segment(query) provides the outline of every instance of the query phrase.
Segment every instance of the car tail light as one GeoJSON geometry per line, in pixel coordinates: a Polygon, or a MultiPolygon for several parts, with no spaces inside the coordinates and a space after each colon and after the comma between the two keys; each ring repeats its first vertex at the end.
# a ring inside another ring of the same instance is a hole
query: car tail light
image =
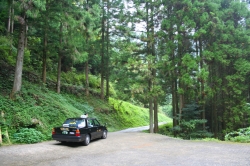
{"type": "Polygon", "coordinates": [[[75,133],[75,136],[80,136],[80,132],[78,128],[75,133]]]}
{"type": "Polygon", "coordinates": [[[56,134],[55,133],[55,129],[53,127],[52,131],[52,135],[56,134]]]}

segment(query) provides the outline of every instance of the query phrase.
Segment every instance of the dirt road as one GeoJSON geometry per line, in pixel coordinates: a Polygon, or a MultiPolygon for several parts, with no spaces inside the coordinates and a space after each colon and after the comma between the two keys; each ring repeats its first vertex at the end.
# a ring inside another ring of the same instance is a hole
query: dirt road
{"type": "Polygon", "coordinates": [[[93,141],[87,146],[83,146],[79,144],[70,144],[64,145],[54,141],[49,141],[41,143],[26,145],[22,145],[4,146],[0,147],[0,166],[7,166],[78,166],[149,166],[207,166],[250,166],[250,144],[227,143],[221,142],[190,141],[180,140],[157,134],[152,134],[137,132],[127,132],[116,132],[108,133],[108,138],[93,141]]]}

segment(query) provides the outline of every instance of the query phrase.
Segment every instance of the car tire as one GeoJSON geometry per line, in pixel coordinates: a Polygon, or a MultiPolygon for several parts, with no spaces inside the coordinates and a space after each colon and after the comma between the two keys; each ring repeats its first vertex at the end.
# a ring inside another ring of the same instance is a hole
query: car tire
{"type": "Polygon", "coordinates": [[[108,138],[107,137],[107,130],[104,130],[101,138],[104,139],[108,138]]]}
{"type": "Polygon", "coordinates": [[[85,137],[85,141],[84,139],[83,144],[85,146],[88,146],[90,142],[90,137],[88,133],[85,137]]]}

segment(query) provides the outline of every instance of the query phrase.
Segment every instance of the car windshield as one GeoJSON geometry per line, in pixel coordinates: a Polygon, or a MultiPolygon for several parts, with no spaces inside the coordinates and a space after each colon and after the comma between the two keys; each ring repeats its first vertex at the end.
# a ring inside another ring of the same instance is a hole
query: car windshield
{"type": "Polygon", "coordinates": [[[64,127],[79,127],[80,128],[85,127],[85,119],[69,118],[71,119],[67,119],[63,124],[64,127]]]}

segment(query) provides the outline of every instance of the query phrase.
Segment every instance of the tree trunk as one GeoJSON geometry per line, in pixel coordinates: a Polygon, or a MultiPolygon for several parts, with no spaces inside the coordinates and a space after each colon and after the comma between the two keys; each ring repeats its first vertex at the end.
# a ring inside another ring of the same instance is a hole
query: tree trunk
{"type": "Polygon", "coordinates": [[[89,96],[89,72],[88,63],[88,59],[85,63],[85,79],[86,77],[85,84],[85,89],[86,87],[85,91],[85,95],[88,96],[89,96]]]}
{"type": "Polygon", "coordinates": [[[153,102],[152,97],[150,97],[149,102],[149,113],[150,121],[149,132],[152,133],[154,132],[153,119],[153,102]]]}
{"type": "MultiPolygon", "coordinates": [[[[178,106],[177,91],[177,80],[174,78],[173,78],[172,85],[172,105],[173,109],[172,107],[173,111],[173,127],[175,127],[179,124],[177,119],[179,118],[177,117],[178,111],[178,106]]],[[[176,131],[173,132],[175,138],[177,135],[176,131]]],[[[174,70],[172,73],[172,77],[175,77],[174,76],[173,72],[174,74],[174,70]]]]}
{"type": "MultiPolygon", "coordinates": [[[[217,94],[214,94],[211,98],[211,105],[212,111],[211,115],[212,131],[214,135],[214,138],[218,138],[218,121],[217,104],[217,94]]],[[[215,77],[217,73],[216,72],[217,68],[215,66],[217,65],[213,63],[211,63],[209,67],[209,71],[210,77],[209,76],[210,81],[210,85],[211,84],[214,86],[213,84],[215,84],[215,80],[214,75],[215,77]]],[[[211,88],[213,88],[212,86],[211,88]]]]}
{"type": "Polygon", "coordinates": [[[63,46],[62,39],[62,34],[63,26],[61,22],[60,29],[60,45],[58,59],[58,65],[57,80],[57,93],[60,93],[61,82],[60,78],[61,80],[61,67],[62,55],[63,57],[62,52],[62,44],[63,46]]]}
{"type": "MultiPolygon", "coordinates": [[[[151,92],[152,92],[152,69],[151,65],[152,63],[150,59],[148,62],[148,90],[149,106],[149,111],[150,125],[149,127],[150,133],[153,133],[153,100],[151,92]]],[[[146,5],[146,23],[147,35],[147,39],[151,38],[150,37],[150,26],[149,17],[150,19],[149,12],[149,3],[147,0],[146,5]]],[[[148,39],[147,41],[147,46],[146,44],[147,50],[146,49],[147,53],[147,57],[148,56],[152,53],[150,47],[151,49],[150,45],[150,41],[148,39]]]]}
{"type": "MultiPolygon", "coordinates": [[[[202,119],[203,119],[207,118],[205,116],[205,92],[204,88],[205,90],[204,86],[205,88],[204,83],[205,81],[202,77],[201,80],[202,78],[201,83],[201,97],[202,111],[203,109],[202,114],[202,119]]],[[[200,67],[202,71],[203,68],[203,55],[202,42],[200,37],[199,40],[199,44],[200,60],[200,67]]],[[[206,130],[206,126],[204,125],[207,123],[203,123],[203,130],[206,130]]]]}
{"type": "Polygon", "coordinates": [[[25,45],[26,27],[25,19],[25,15],[24,13],[24,17],[20,18],[22,17],[18,18],[20,19],[20,30],[19,34],[18,49],[17,57],[16,62],[15,72],[14,83],[12,91],[10,95],[10,98],[13,99],[15,93],[21,90],[22,80],[22,79],[23,61],[25,45]]]}
{"type": "Polygon", "coordinates": [[[9,10],[8,23],[7,32],[7,36],[11,37],[10,38],[10,43],[9,56],[11,56],[12,52],[12,47],[13,37],[14,21],[14,13],[13,4],[14,0],[9,1],[11,2],[9,5],[9,10]]]}
{"type": "MultiPolygon", "coordinates": [[[[150,37],[151,43],[151,53],[154,58],[152,63],[155,64],[156,64],[156,60],[155,45],[155,41],[154,20],[154,5],[152,0],[150,0],[150,12],[151,10],[150,19],[150,25],[149,25],[151,29],[150,31],[151,31],[150,37]]],[[[158,101],[156,96],[155,95],[157,94],[153,94],[154,98],[153,97],[154,109],[153,107],[154,111],[153,119],[154,127],[154,133],[157,133],[158,131],[158,101]]],[[[156,70],[154,66],[151,70],[152,72],[152,80],[156,80],[156,70]]],[[[152,88],[157,84],[156,81],[152,81],[152,88]]]]}
{"type": "MultiPolygon", "coordinates": [[[[182,110],[184,106],[184,96],[185,95],[181,94],[179,96],[179,113],[178,111],[179,115],[179,123],[182,118],[182,110]]],[[[184,87],[180,87],[178,88],[182,88],[184,87]]]]}
{"type": "Polygon", "coordinates": [[[2,137],[1,126],[0,127],[0,146],[2,143],[2,137]]]}
{"type": "Polygon", "coordinates": [[[60,93],[61,82],[60,78],[61,80],[61,63],[62,57],[61,53],[62,55],[61,51],[58,56],[58,65],[57,80],[57,93],[60,93]]]}
{"type": "MultiPolygon", "coordinates": [[[[178,42],[177,45],[177,59],[178,57],[177,61],[178,61],[177,65],[177,69],[176,69],[178,74],[180,78],[178,80],[178,85],[176,87],[176,91],[177,93],[178,89],[182,89],[184,92],[184,87],[183,82],[181,77],[184,76],[181,74],[183,74],[181,69],[182,67],[182,61],[184,45],[183,40],[184,37],[179,37],[177,41],[178,42]]],[[[183,91],[180,95],[179,93],[179,108],[178,110],[179,118],[178,122],[180,123],[180,121],[182,118],[182,110],[184,106],[184,93],[183,91]]],[[[180,31],[181,23],[178,23],[177,26],[177,30],[178,34],[182,34],[181,29],[180,31]]]]}
{"type": "Polygon", "coordinates": [[[42,75],[42,80],[45,85],[46,81],[46,70],[47,56],[47,32],[45,27],[44,41],[43,56],[43,60],[42,58],[43,62],[43,66],[42,75]]]}
{"type": "Polygon", "coordinates": [[[11,33],[13,33],[13,29],[14,21],[13,16],[14,18],[14,10],[13,6],[14,0],[11,0],[9,6],[8,21],[8,25],[7,30],[8,34],[11,33]]]}
{"type": "Polygon", "coordinates": [[[43,45],[44,43],[43,52],[43,60],[42,58],[43,63],[42,76],[42,80],[45,85],[46,82],[46,73],[47,59],[47,55],[48,49],[47,45],[48,41],[48,21],[47,23],[48,17],[48,13],[47,11],[49,10],[48,5],[48,0],[46,0],[46,12],[45,21],[44,36],[44,41],[43,45]]]}
{"type": "Polygon", "coordinates": [[[212,100],[213,100],[212,105],[212,109],[213,107],[212,112],[213,110],[213,116],[212,114],[213,119],[214,133],[214,137],[217,138],[218,138],[218,123],[217,114],[216,99],[216,95],[215,95],[212,100]]]}
{"type": "Polygon", "coordinates": [[[105,98],[108,102],[109,98],[109,70],[107,70],[106,81],[106,96],[105,98]]]}
{"type": "Polygon", "coordinates": [[[13,17],[14,17],[13,1],[14,0],[12,0],[9,7],[9,12],[8,21],[7,34],[10,38],[10,43],[9,56],[13,55],[12,54],[12,47],[13,37],[14,21],[13,17]]]}
{"type": "Polygon", "coordinates": [[[11,25],[12,9],[12,4],[10,4],[9,8],[8,21],[8,25],[7,29],[8,35],[10,33],[11,25]]]}
{"type": "Polygon", "coordinates": [[[158,101],[156,96],[154,99],[154,133],[158,133],[158,101]]]}
{"type": "Polygon", "coordinates": [[[104,78],[105,72],[105,67],[104,56],[104,52],[105,48],[104,50],[105,46],[104,48],[105,44],[105,34],[104,36],[105,32],[105,17],[104,4],[104,0],[103,2],[103,6],[102,11],[103,9],[102,24],[102,37],[101,41],[102,41],[101,58],[101,99],[104,99],[104,82],[105,76],[104,78]]]}
{"type": "MultiPolygon", "coordinates": [[[[0,126],[0,146],[3,142],[2,139],[2,135],[1,124],[0,126]]],[[[2,110],[1,112],[1,118],[3,119],[4,118],[4,114],[2,110]]]]}
{"type": "Polygon", "coordinates": [[[107,0],[107,29],[106,34],[107,34],[106,38],[107,44],[107,52],[106,67],[106,97],[105,97],[108,102],[109,98],[109,76],[110,72],[109,69],[110,71],[109,66],[109,56],[110,58],[109,51],[109,45],[110,47],[109,42],[109,16],[110,18],[109,14],[110,4],[109,0],[107,0]]]}
{"type": "MultiPolygon", "coordinates": [[[[10,31],[12,35],[14,31],[14,9],[12,5],[12,13],[11,24],[11,28],[10,31]]],[[[13,1],[14,3],[14,0],[13,1]]]]}

